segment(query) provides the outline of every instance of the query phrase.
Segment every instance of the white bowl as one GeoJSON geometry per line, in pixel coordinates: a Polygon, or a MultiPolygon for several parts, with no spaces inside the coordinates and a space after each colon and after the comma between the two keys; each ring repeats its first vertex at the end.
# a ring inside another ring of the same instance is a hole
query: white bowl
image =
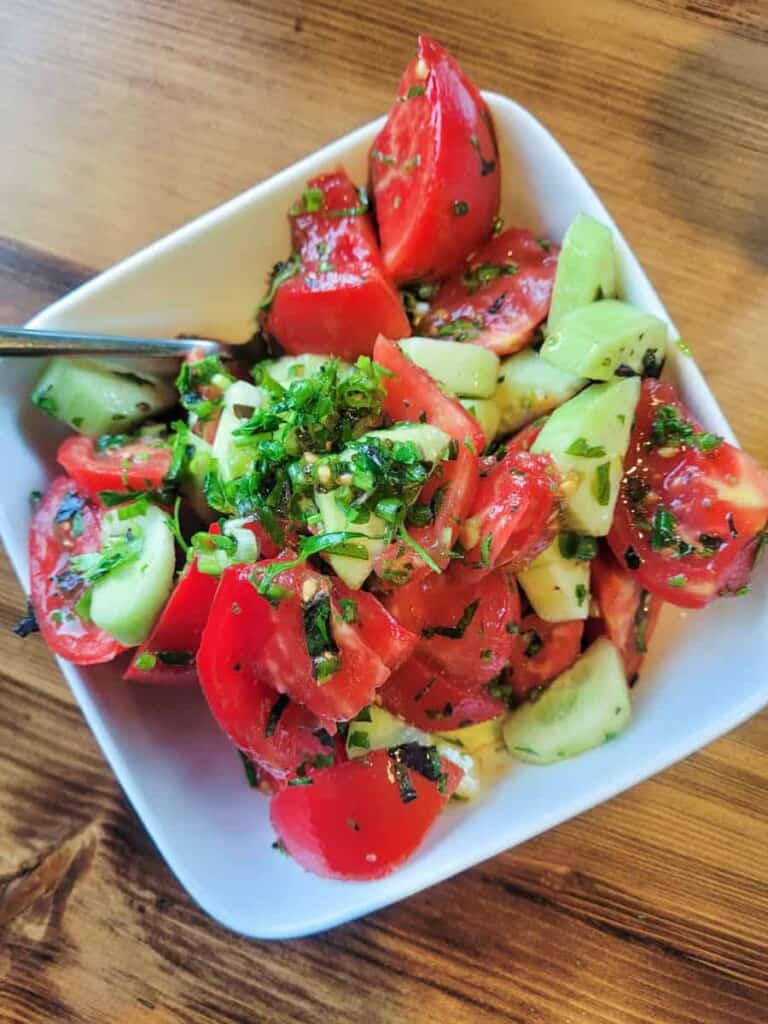
{"type": "MultiPolygon", "coordinates": [[[[125,792],[179,881],[208,913],[230,929],[262,939],[302,936],[344,922],[414,893],[554,826],[661,770],[744,721],[768,703],[768,574],[764,571],[755,579],[751,596],[722,601],[698,613],[666,609],[636,695],[633,722],[619,739],[577,759],[549,767],[517,766],[480,802],[449,808],[416,856],[394,875],[373,883],[342,883],[313,877],[273,850],[266,800],[247,788],[236,753],[215,725],[200,693],[124,684],[114,666],[83,670],[61,661],[62,671],[125,792]]],[[[309,177],[343,164],[356,180],[366,180],[366,152],[382,120],[359,129],[129,258],[37,315],[31,326],[168,335],[184,331],[241,341],[251,335],[253,313],[270,266],[289,251],[286,211],[309,177]]],[[[498,132],[504,181],[503,211],[507,224],[527,226],[558,240],[579,210],[614,226],[610,216],[567,154],[528,112],[503,96],[487,94],[498,132]]],[[[64,432],[26,402],[38,366],[6,360],[0,385],[0,448],[5,475],[12,480],[0,502],[0,531],[16,571],[26,588],[29,491],[44,488],[54,471],[55,446],[64,432]]],[[[695,413],[709,429],[732,438],[730,429],[694,363],[672,346],[668,372],[695,413]]],[[[651,313],[670,320],[634,255],[616,231],[626,297],[651,313]]]]}

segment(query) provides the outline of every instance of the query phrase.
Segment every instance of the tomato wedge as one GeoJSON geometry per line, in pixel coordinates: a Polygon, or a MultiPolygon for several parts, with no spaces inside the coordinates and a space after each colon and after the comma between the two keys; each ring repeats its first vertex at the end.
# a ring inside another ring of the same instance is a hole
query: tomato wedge
{"type": "Polygon", "coordinates": [[[518,572],[551,543],[556,531],[559,508],[559,476],[549,455],[534,455],[512,446],[495,465],[485,459],[486,475],[480,479],[473,504],[460,534],[465,550],[463,571],[481,575],[488,572],[495,566],[504,566],[518,572]]]}
{"type": "Polygon", "coordinates": [[[585,623],[581,620],[552,623],[544,621],[532,613],[524,616],[521,622],[519,639],[506,680],[511,688],[511,696],[518,703],[526,699],[534,689],[545,686],[572,665],[581,652],[581,642],[585,623]]]}
{"type": "Polygon", "coordinates": [[[290,353],[310,353],[333,354],[352,361],[360,355],[370,355],[378,332],[397,338],[410,335],[410,327],[399,296],[385,276],[371,220],[355,188],[343,170],[309,180],[307,189],[291,214],[294,257],[275,268],[272,287],[276,291],[261,304],[268,307],[264,320],[264,331],[290,353]]]}
{"type": "Polygon", "coordinates": [[[116,491],[121,492],[151,490],[159,488],[170,468],[172,459],[171,451],[164,439],[150,437],[132,438],[128,437],[122,438],[118,435],[105,444],[105,439],[97,439],[81,436],[68,437],[59,448],[56,458],[76,485],[93,497],[97,498],[100,491],[116,491]]]}
{"type": "Polygon", "coordinates": [[[625,464],[625,473],[608,541],[618,561],[632,572],[639,586],[673,604],[693,608],[704,606],[726,589],[730,577],[743,552],[765,528],[768,517],[768,474],[746,453],[701,428],[670,383],[647,379],[643,384],[625,464]]]}
{"type": "Polygon", "coordinates": [[[425,753],[429,749],[407,744],[394,758],[388,751],[378,751],[318,773],[311,784],[286,788],[272,798],[269,815],[277,835],[291,857],[306,870],[323,877],[362,881],[380,878],[390,873],[417,849],[460,780],[461,772],[454,764],[425,753]]]}
{"type": "Polygon", "coordinates": [[[508,710],[504,700],[491,696],[487,687],[472,685],[470,680],[461,680],[452,676],[441,666],[420,654],[416,654],[389,678],[380,691],[382,703],[385,708],[415,726],[426,731],[449,730],[495,718],[508,710]]]}
{"type": "Polygon", "coordinates": [[[82,619],[75,609],[82,592],[81,577],[72,569],[71,558],[100,550],[101,544],[101,520],[104,510],[91,501],[70,477],[62,476],[54,480],[33,514],[29,535],[30,597],[40,630],[47,645],[54,653],[76,664],[94,664],[108,662],[125,649],[121,644],[91,623],[82,619]]]}
{"type": "Polygon", "coordinates": [[[297,770],[300,765],[326,753],[327,744],[317,717],[275,690],[261,678],[254,664],[252,634],[243,624],[261,616],[263,600],[248,581],[249,568],[233,567],[224,571],[198,651],[197,669],[201,686],[216,721],[236,746],[277,778],[284,778],[297,770]]]}
{"type": "Polygon", "coordinates": [[[185,567],[169,599],[147,641],[136,652],[123,678],[131,681],[171,685],[191,685],[197,683],[196,656],[219,581],[218,577],[200,572],[195,559],[185,567]]]}
{"type": "Polygon", "coordinates": [[[598,557],[591,562],[591,595],[599,610],[600,619],[588,619],[591,640],[604,631],[621,652],[627,678],[631,682],[636,678],[656,627],[663,601],[640,586],[633,574],[622,568],[609,549],[601,549],[598,557]]]}
{"type": "Polygon", "coordinates": [[[441,666],[455,678],[466,682],[466,687],[476,689],[499,674],[507,664],[517,643],[517,633],[520,617],[520,604],[515,578],[499,571],[492,573],[481,580],[457,578],[452,569],[441,575],[431,574],[424,579],[396,588],[388,598],[388,607],[395,619],[420,637],[418,651],[441,666]]]}
{"type": "Polygon", "coordinates": [[[445,395],[435,380],[424,370],[409,360],[396,343],[383,335],[379,335],[374,346],[373,359],[393,375],[384,380],[386,395],[383,405],[384,410],[394,421],[427,422],[437,427],[478,456],[486,446],[486,438],[478,422],[457,400],[445,395]]]}
{"type": "Polygon", "coordinates": [[[396,620],[379,600],[367,591],[349,589],[340,579],[334,579],[333,586],[343,617],[355,625],[363,641],[381,660],[391,670],[396,669],[410,657],[414,650],[418,641],[418,636],[396,620]]]}
{"type": "Polygon", "coordinates": [[[533,342],[536,328],[545,320],[549,310],[559,250],[556,245],[536,239],[528,230],[510,229],[498,235],[471,256],[455,274],[443,283],[431,302],[431,311],[418,326],[427,335],[446,336],[475,343],[503,355],[516,352],[533,342]]]}
{"type": "Polygon", "coordinates": [[[398,284],[424,278],[436,279],[447,273],[490,236],[500,197],[500,168],[491,114],[473,83],[464,74],[455,60],[435,41],[423,35],[418,38],[418,52],[401,79],[397,96],[384,127],[371,146],[369,164],[385,269],[398,284]]]}

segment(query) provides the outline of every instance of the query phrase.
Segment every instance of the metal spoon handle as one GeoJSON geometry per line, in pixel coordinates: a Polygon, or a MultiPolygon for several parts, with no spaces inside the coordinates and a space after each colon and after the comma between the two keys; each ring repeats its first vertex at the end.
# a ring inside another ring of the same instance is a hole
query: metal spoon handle
{"type": "Polygon", "coordinates": [[[56,355],[117,355],[151,357],[165,357],[182,356],[193,350],[207,354],[225,354],[226,347],[214,341],[201,339],[172,339],[142,338],[114,335],[90,334],[62,331],[49,331],[10,327],[0,327],[0,355],[10,356],[33,357],[56,355]]]}

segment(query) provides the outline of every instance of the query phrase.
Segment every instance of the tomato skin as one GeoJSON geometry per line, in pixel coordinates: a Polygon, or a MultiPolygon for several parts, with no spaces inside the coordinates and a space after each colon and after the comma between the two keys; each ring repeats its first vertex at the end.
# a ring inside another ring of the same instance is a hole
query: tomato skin
{"type": "Polygon", "coordinates": [[[75,578],[71,587],[58,587],[56,577],[66,580],[66,574],[71,571],[71,557],[98,551],[101,546],[101,524],[103,509],[91,501],[72,479],[62,476],[55,479],[35,510],[32,519],[29,536],[30,597],[43,638],[53,652],[77,665],[97,664],[110,661],[126,648],[94,625],[81,619],[74,609],[82,591],[75,578]],[[64,500],[82,502],[79,511],[79,535],[73,535],[73,519],[69,517],[57,522],[56,518],[64,500]]]}
{"type": "Polygon", "coordinates": [[[264,321],[265,331],[290,353],[299,354],[308,353],[333,354],[352,361],[361,355],[370,355],[379,331],[398,338],[410,335],[410,326],[399,296],[385,276],[370,215],[363,213],[339,217],[338,211],[356,207],[360,202],[357,191],[345,173],[341,170],[309,180],[308,187],[323,194],[323,209],[315,212],[291,215],[293,248],[301,260],[301,270],[280,285],[264,321]]]}
{"type": "Polygon", "coordinates": [[[480,455],[485,447],[487,439],[477,421],[457,400],[445,395],[435,380],[424,370],[411,362],[396,343],[383,335],[378,335],[372,355],[375,361],[389,370],[392,376],[384,379],[386,395],[383,405],[384,411],[396,422],[405,421],[415,423],[426,421],[442,430],[461,445],[467,446],[475,455],[480,455]]]}
{"type": "Polygon", "coordinates": [[[94,498],[98,498],[99,491],[140,491],[160,488],[171,465],[172,457],[170,449],[164,442],[156,440],[134,439],[123,445],[97,452],[95,439],[76,435],[67,438],[60,446],[57,455],[57,460],[77,486],[94,498]]]}
{"type": "Polygon", "coordinates": [[[558,490],[559,476],[550,457],[546,455],[534,455],[513,446],[500,461],[492,463],[490,459],[484,460],[487,474],[480,479],[473,504],[461,533],[465,549],[463,571],[478,576],[487,573],[495,566],[504,566],[517,573],[550,544],[556,532],[560,501],[558,490]]]}
{"type": "Polygon", "coordinates": [[[624,569],[609,550],[601,549],[598,557],[591,562],[591,575],[590,586],[592,597],[599,607],[600,617],[597,631],[590,619],[591,638],[595,638],[595,633],[604,632],[620,650],[628,681],[632,681],[637,676],[655,630],[662,607],[662,601],[641,587],[633,574],[624,569]]]}
{"type": "Polygon", "coordinates": [[[652,424],[669,408],[698,435],[702,430],[671,384],[647,379],[643,384],[625,464],[625,471],[608,543],[621,564],[629,567],[639,585],[674,605],[692,608],[705,606],[723,590],[744,549],[764,527],[768,518],[768,476],[747,453],[724,441],[706,452],[687,442],[656,446],[652,424]],[[664,512],[674,516],[672,540],[668,542],[649,526],[664,512]],[[702,546],[702,539],[713,538],[719,546],[713,551],[702,546]],[[684,555],[679,553],[678,544],[692,545],[695,550],[684,555]]]}
{"type": "Polygon", "coordinates": [[[471,681],[460,680],[452,676],[441,666],[422,655],[417,653],[389,678],[380,691],[383,707],[424,731],[449,730],[489,720],[503,714],[507,709],[505,702],[490,696],[486,687],[472,685],[471,681]]]}
{"type": "Polygon", "coordinates": [[[418,41],[418,52],[401,79],[396,100],[369,154],[369,165],[385,268],[397,283],[444,276],[490,235],[500,196],[500,168],[491,114],[473,83],[464,74],[455,60],[436,42],[423,34],[418,41]]]}
{"type": "Polygon", "coordinates": [[[438,784],[410,768],[407,773],[417,798],[403,802],[389,752],[381,750],[315,774],[312,784],[287,788],[277,793],[270,803],[270,816],[273,827],[291,857],[306,870],[323,877],[347,880],[365,881],[383,877],[391,872],[416,850],[461,778],[461,771],[453,764],[441,760],[441,769],[447,776],[442,793],[438,784]]]}
{"type": "MultiPolygon", "coordinates": [[[[420,494],[420,502],[429,503],[433,501],[436,491],[441,490],[441,500],[433,523],[423,527],[409,527],[408,533],[428,554],[441,569],[445,569],[451,561],[451,552],[473,499],[478,478],[479,459],[465,447],[460,445],[456,459],[442,462],[420,494]]],[[[374,564],[374,570],[379,578],[379,588],[386,590],[402,583],[422,579],[433,571],[412,548],[400,540],[389,545],[377,558],[374,564]]]]}
{"type": "Polygon", "coordinates": [[[433,573],[424,579],[396,588],[388,598],[388,608],[398,621],[419,636],[418,652],[441,666],[468,689],[477,689],[499,674],[507,664],[517,643],[516,631],[520,621],[520,603],[515,578],[497,571],[479,580],[458,578],[452,567],[440,577],[433,573]],[[474,605],[471,621],[464,627],[461,636],[429,635],[434,627],[455,627],[474,605]]]}
{"type": "Polygon", "coordinates": [[[127,680],[143,683],[173,685],[193,685],[197,683],[197,671],[195,665],[195,658],[219,582],[218,577],[203,573],[199,570],[196,557],[183,571],[147,641],[137,651],[123,677],[127,680]],[[164,662],[157,654],[180,653],[191,656],[188,663],[175,664],[164,662]],[[137,667],[136,662],[144,653],[157,657],[156,664],[148,670],[137,667]]]}
{"type": "Polygon", "coordinates": [[[521,620],[519,642],[516,646],[511,662],[509,678],[515,698],[520,702],[526,699],[533,689],[546,685],[571,666],[581,653],[581,643],[585,622],[578,620],[553,623],[544,621],[531,612],[521,620]],[[536,653],[528,654],[534,632],[541,643],[541,649],[536,653]]]}
{"type": "Polygon", "coordinates": [[[197,670],[201,686],[216,721],[237,747],[277,778],[287,778],[301,763],[324,753],[324,745],[316,734],[322,723],[308,710],[290,701],[278,718],[272,736],[267,736],[269,719],[280,696],[261,676],[253,655],[252,636],[244,624],[261,616],[263,600],[248,581],[249,567],[235,567],[225,569],[216,593],[207,625],[203,633],[197,658],[197,670]]]}
{"type": "Polygon", "coordinates": [[[462,267],[442,284],[432,301],[432,310],[420,324],[420,329],[427,335],[446,334],[457,321],[462,321],[455,328],[464,339],[504,355],[519,351],[533,341],[536,328],[546,319],[550,306],[559,248],[549,243],[543,245],[526,229],[510,229],[490,240],[482,249],[472,254],[462,267]],[[478,282],[478,269],[481,275],[489,268],[508,268],[511,272],[483,282],[478,282]]]}

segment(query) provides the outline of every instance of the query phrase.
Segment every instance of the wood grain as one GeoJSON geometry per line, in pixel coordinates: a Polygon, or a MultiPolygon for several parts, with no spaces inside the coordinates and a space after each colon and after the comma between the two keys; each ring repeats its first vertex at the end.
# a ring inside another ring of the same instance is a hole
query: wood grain
{"type": "MultiPolygon", "coordinates": [[[[7,0],[0,8],[0,127],[8,144],[0,169],[0,318],[18,322],[112,261],[385,109],[418,30],[429,29],[451,47],[480,84],[519,98],[558,135],[605,198],[691,344],[745,447],[768,462],[768,438],[763,411],[768,350],[762,339],[768,312],[768,12],[762,0],[598,0],[446,4],[434,0],[271,2],[138,0],[7,0]]],[[[524,1024],[764,1024],[768,1017],[768,717],[765,713],[685,762],[601,807],[447,883],[359,922],[314,939],[270,945],[240,940],[209,921],[175,883],[125,801],[39,638],[20,642],[7,631],[23,609],[22,593],[4,561],[0,567],[0,985],[1,1023],[144,1024],[370,1020],[373,1024],[508,1021],[524,1024]]]]}

